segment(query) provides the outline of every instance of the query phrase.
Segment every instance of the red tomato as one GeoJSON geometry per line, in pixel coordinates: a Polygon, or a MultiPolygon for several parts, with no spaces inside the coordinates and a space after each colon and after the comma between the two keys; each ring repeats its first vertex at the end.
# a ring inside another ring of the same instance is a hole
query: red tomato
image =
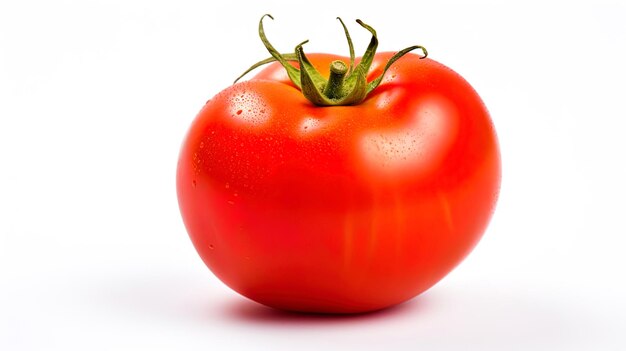
{"type": "MultiPolygon", "coordinates": [[[[229,87],[207,102],[194,121],[183,144],[177,169],[177,189],[182,217],[192,241],[202,259],[217,277],[238,293],[265,305],[287,310],[332,313],[349,313],[376,310],[406,301],[431,287],[457,265],[479,241],[493,212],[500,186],[500,159],[496,135],[487,110],[477,93],[461,76],[436,61],[408,53],[393,65],[377,88],[362,103],[352,106],[318,107],[309,102],[290,81],[281,65],[275,62],[250,80],[229,87]]],[[[348,58],[325,54],[310,54],[309,60],[326,77],[332,60],[348,58]]],[[[391,53],[379,53],[374,59],[367,81],[380,74],[391,53]]]]}

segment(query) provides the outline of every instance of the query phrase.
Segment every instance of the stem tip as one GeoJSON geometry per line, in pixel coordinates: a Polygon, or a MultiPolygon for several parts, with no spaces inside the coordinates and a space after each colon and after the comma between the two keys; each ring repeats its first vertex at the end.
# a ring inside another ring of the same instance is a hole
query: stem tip
{"type": "Polygon", "coordinates": [[[330,67],[330,71],[335,74],[345,75],[347,73],[348,69],[347,65],[342,61],[340,60],[336,60],[331,63],[330,67]]]}

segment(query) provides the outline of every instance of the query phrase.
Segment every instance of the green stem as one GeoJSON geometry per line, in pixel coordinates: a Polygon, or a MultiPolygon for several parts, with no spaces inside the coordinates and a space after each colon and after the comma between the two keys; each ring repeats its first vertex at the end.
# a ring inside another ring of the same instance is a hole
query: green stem
{"type": "Polygon", "coordinates": [[[425,58],[428,54],[425,48],[417,45],[406,48],[398,52],[389,59],[380,75],[368,83],[366,78],[375,56],[378,45],[378,40],[376,32],[372,27],[359,20],[356,22],[362,27],[369,31],[372,36],[369,44],[358,65],[354,68],[354,51],[351,38],[347,29],[342,20],[338,18],[343,28],[350,50],[350,63],[349,67],[343,62],[339,60],[331,62],[330,75],[326,80],[307,58],[302,47],[306,41],[296,46],[295,54],[280,54],[272,45],[267,38],[263,26],[263,19],[267,17],[274,19],[271,15],[265,14],[259,22],[259,35],[264,45],[272,56],[255,64],[240,76],[235,82],[252,70],[264,64],[277,61],[285,68],[290,79],[302,92],[305,97],[315,105],[322,106],[354,105],[362,102],[381,82],[384,75],[393,63],[412,50],[419,49],[424,53],[420,58],[425,58]],[[289,61],[298,61],[299,69],[290,64],[289,61]]]}
{"type": "Polygon", "coordinates": [[[348,68],[344,62],[339,60],[331,62],[330,69],[330,74],[328,82],[324,88],[323,94],[330,99],[337,99],[341,97],[342,90],[344,81],[344,78],[348,72],[348,68]]]}

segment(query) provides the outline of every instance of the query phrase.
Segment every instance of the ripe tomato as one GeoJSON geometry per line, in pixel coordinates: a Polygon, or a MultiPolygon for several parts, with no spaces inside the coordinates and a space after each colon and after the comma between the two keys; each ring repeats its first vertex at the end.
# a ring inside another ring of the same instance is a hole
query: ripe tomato
{"type": "MultiPolygon", "coordinates": [[[[290,80],[280,63],[273,63],[249,81],[238,83],[222,91],[203,107],[191,126],[182,147],[177,170],[177,189],[182,217],[192,241],[202,259],[218,278],[237,292],[259,303],[286,310],[339,313],[372,311],[403,302],[426,290],[441,279],[465,257],[479,241],[493,212],[500,184],[500,158],[495,131],[485,106],[473,88],[459,75],[436,61],[407,53],[387,71],[379,86],[360,103],[348,106],[319,107],[309,102],[290,80]]],[[[331,62],[350,58],[326,54],[310,54],[307,59],[327,77],[331,62]]],[[[368,83],[381,73],[392,53],[378,53],[374,56],[367,78],[368,83]]]]}

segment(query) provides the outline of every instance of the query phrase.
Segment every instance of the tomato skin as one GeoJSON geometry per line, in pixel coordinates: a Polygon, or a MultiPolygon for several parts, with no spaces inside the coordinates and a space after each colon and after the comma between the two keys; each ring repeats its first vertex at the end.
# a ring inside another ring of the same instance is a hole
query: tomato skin
{"type": "MultiPolygon", "coordinates": [[[[480,239],[494,210],[500,184],[500,158],[496,134],[487,110],[477,93],[461,76],[433,60],[407,53],[386,74],[380,86],[361,104],[352,106],[318,107],[308,102],[289,80],[281,65],[272,64],[252,79],[229,87],[207,102],[192,124],[181,149],[177,172],[177,190],[182,217],[194,246],[205,263],[218,278],[235,291],[262,304],[285,310],[328,313],[352,313],[376,310],[406,301],[431,287],[462,261],[480,239]]],[[[323,54],[309,54],[309,59],[325,76],[331,60],[347,58],[323,54]]],[[[368,76],[376,77],[393,53],[378,53],[368,76]]]]}

